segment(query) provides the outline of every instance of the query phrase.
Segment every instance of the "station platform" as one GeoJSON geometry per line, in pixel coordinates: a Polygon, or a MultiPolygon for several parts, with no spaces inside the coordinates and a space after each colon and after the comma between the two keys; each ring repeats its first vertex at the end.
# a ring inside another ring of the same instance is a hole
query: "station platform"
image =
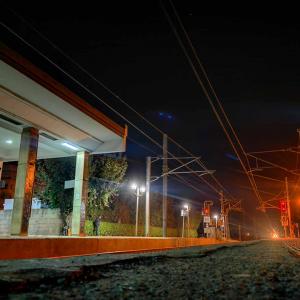
{"type": "Polygon", "coordinates": [[[180,248],[198,246],[218,244],[224,244],[224,242],[213,238],[182,238],[172,237],[168,238],[152,237],[79,237],[57,236],[32,236],[22,237],[2,236],[0,239],[0,259],[22,259],[45,258],[57,258],[75,256],[103,254],[106,253],[123,253],[138,252],[157,251],[180,248]]]}

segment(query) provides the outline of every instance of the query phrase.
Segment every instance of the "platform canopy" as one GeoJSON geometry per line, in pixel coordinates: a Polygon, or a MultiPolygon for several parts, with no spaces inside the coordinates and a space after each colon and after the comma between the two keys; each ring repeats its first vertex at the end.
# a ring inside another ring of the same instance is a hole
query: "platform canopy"
{"type": "Polygon", "coordinates": [[[125,126],[120,126],[71,91],[15,52],[0,43],[0,161],[13,161],[18,160],[21,132],[26,127],[33,127],[39,129],[38,159],[63,157],[75,155],[79,151],[86,151],[92,154],[112,153],[125,151],[127,130],[125,126]]]}

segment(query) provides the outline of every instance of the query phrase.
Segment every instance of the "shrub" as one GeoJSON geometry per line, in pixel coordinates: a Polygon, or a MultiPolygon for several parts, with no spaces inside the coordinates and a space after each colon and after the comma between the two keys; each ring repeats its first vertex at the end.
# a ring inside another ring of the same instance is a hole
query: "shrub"
{"type": "MultiPolygon", "coordinates": [[[[103,236],[134,236],[135,234],[135,225],[131,224],[111,223],[102,221],[100,225],[100,235],[103,236]]],[[[162,235],[162,227],[150,226],[150,236],[155,237],[161,237],[162,235]]],[[[93,234],[93,225],[91,220],[87,220],[85,224],[85,233],[88,235],[92,236],[93,234]]],[[[170,237],[174,237],[179,236],[180,232],[175,228],[168,228],[167,231],[167,235],[170,237]]],[[[143,237],[144,233],[144,226],[139,226],[138,235],[143,237]]],[[[197,232],[194,230],[190,230],[190,236],[197,236],[197,232]]]]}

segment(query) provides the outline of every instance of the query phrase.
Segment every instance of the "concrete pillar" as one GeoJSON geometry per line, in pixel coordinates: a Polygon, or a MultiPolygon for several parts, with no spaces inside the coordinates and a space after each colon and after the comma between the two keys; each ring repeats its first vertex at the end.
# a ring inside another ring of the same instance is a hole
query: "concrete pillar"
{"type": "Polygon", "coordinates": [[[12,215],[11,226],[11,235],[28,235],[29,220],[31,213],[32,197],[34,184],[35,174],[35,167],[37,155],[38,145],[38,129],[29,127],[23,129],[21,136],[21,140],[19,152],[19,158],[17,171],[15,191],[12,215]]]}
{"type": "Polygon", "coordinates": [[[89,168],[89,154],[84,151],[77,153],[76,160],[75,180],[74,189],[73,207],[72,220],[72,235],[84,235],[84,226],[85,220],[86,206],[88,198],[88,190],[89,168]]]}
{"type": "Polygon", "coordinates": [[[3,168],[3,161],[0,161],[0,180],[1,182],[3,168]]]}

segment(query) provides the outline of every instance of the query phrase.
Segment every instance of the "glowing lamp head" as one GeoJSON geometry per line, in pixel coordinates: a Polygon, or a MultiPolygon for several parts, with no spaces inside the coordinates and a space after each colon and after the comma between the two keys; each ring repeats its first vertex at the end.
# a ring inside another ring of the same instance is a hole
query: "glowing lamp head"
{"type": "Polygon", "coordinates": [[[145,193],[146,189],[144,186],[141,186],[140,188],[140,192],[143,193],[145,193]]]}
{"type": "Polygon", "coordinates": [[[131,185],[131,189],[134,190],[138,189],[137,188],[137,184],[136,183],[132,183],[131,185]]]}
{"type": "Polygon", "coordinates": [[[182,207],[184,207],[184,209],[188,211],[189,210],[189,206],[186,204],[182,207]]]}
{"type": "Polygon", "coordinates": [[[214,215],[214,218],[217,219],[218,219],[218,215],[214,215]]]}

